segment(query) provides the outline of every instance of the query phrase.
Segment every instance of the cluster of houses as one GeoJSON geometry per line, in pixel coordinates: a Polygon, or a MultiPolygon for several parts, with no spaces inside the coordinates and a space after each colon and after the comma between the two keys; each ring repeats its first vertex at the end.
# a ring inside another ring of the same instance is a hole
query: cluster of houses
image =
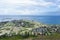
{"type": "Polygon", "coordinates": [[[51,25],[53,26],[45,27],[47,26],[37,28],[32,30],[33,32],[39,35],[51,35],[55,33],[60,33],[60,27],[55,25],[51,25]]]}
{"type": "Polygon", "coordinates": [[[30,23],[30,22],[25,22],[25,21],[23,21],[21,22],[21,21],[20,22],[19,21],[18,22],[16,21],[16,22],[14,21],[18,25],[19,24],[19,27],[16,26],[14,26],[14,23],[12,23],[10,22],[10,23],[8,23],[5,25],[5,27],[2,27],[0,28],[0,38],[1,36],[25,35],[26,36],[26,35],[52,35],[53,33],[60,33],[60,26],[52,25],[51,26],[47,26],[47,25],[41,25],[41,24],[37,23],[36,22],[33,24],[32,22],[30,23]],[[26,26],[30,26],[31,25],[35,27],[26,27],[26,26]],[[35,25],[35,24],[37,24],[35,25]],[[32,23],[32,24],[31,23],[32,23]],[[28,25],[27,25],[28,24],[28,25]],[[24,26],[23,25],[24,25],[24,26]],[[26,26],[25,25],[26,25],[26,26]],[[14,27],[13,26],[14,26],[14,27]],[[22,26],[23,26],[23,27],[22,26]]]}

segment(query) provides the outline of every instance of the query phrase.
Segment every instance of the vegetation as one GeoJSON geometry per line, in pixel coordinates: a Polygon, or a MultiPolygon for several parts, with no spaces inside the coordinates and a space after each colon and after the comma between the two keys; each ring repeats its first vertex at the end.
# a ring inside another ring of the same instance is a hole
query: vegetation
{"type": "Polygon", "coordinates": [[[47,39],[47,40],[50,39],[48,40],[55,39],[59,39],[60,35],[60,26],[58,25],[51,25],[43,24],[38,22],[27,20],[14,20],[10,21],[0,22],[0,40],[35,40],[44,39],[42,40],[47,39]]]}

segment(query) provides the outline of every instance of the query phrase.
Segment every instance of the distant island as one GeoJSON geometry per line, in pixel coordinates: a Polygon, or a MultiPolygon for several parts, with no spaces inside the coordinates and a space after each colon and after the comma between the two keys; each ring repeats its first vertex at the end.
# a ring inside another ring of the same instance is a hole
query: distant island
{"type": "Polygon", "coordinates": [[[59,39],[60,35],[60,25],[55,25],[51,24],[53,25],[45,24],[31,20],[19,19],[21,20],[14,20],[8,21],[0,22],[0,39],[3,40],[33,40],[44,39],[42,40],[46,39],[50,39],[48,40],[53,39],[59,39]]]}

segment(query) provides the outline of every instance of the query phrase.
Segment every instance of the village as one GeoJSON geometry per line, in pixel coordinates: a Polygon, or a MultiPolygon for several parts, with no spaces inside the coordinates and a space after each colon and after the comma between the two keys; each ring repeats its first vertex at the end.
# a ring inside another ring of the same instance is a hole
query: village
{"type": "Polygon", "coordinates": [[[25,37],[33,36],[34,37],[40,35],[50,36],[55,34],[56,33],[60,33],[60,26],[58,25],[48,25],[37,22],[28,20],[14,20],[10,21],[2,22],[0,24],[0,38],[4,37],[2,38],[6,37],[10,37],[14,36],[19,35],[19,36],[24,38],[25,37]]]}

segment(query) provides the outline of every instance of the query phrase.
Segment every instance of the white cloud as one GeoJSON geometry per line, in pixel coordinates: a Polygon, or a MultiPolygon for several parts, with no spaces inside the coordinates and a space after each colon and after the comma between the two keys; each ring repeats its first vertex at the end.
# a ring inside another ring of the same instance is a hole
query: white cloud
{"type": "Polygon", "coordinates": [[[59,9],[60,7],[60,5],[56,5],[58,6],[59,9]]]}
{"type": "MultiPolygon", "coordinates": [[[[31,7],[35,9],[34,10],[30,10],[29,7],[36,5],[35,6],[50,7],[52,4],[53,6],[56,5],[55,3],[51,2],[47,2],[43,0],[41,0],[37,2],[37,0],[0,0],[0,15],[2,13],[4,15],[11,15],[9,14],[13,15],[12,14],[16,15],[14,14],[19,15],[33,15],[41,13],[39,14],[41,15],[45,13],[43,12],[47,12],[49,10],[50,12],[49,8],[48,10],[44,10],[43,8],[39,9],[41,7],[37,8],[31,7]],[[23,8],[24,6],[24,10],[23,8]],[[22,7],[22,8],[21,9],[21,7],[22,7]],[[27,8],[28,7],[28,10],[27,8]],[[17,8],[18,8],[18,9],[17,10],[17,8]],[[19,8],[20,8],[20,9],[19,10],[19,8]],[[42,11],[42,9],[43,9],[43,10],[42,11]]],[[[58,7],[60,7],[59,5],[58,7]]]]}
{"type": "Polygon", "coordinates": [[[4,3],[4,4],[9,6],[9,5],[13,6],[11,5],[18,5],[16,6],[21,5],[21,6],[24,5],[22,6],[32,5],[36,5],[45,6],[52,5],[54,3],[52,2],[47,2],[43,0],[42,0],[38,2],[34,0],[1,0],[0,3],[4,3]]]}
{"type": "Polygon", "coordinates": [[[46,7],[55,3],[51,2],[47,2],[43,1],[38,4],[41,6],[45,6],[46,7]]]}
{"type": "Polygon", "coordinates": [[[32,4],[30,5],[38,4],[34,1],[28,0],[2,0],[1,2],[12,5],[29,5],[32,4]]]}

